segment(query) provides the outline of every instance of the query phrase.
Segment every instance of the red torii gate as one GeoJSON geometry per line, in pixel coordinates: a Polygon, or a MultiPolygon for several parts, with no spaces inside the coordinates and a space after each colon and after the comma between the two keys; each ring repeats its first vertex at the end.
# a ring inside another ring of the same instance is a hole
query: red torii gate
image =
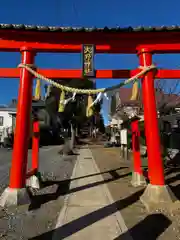
{"type": "MultiPolygon", "coordinates": [[[[82,49],[82,44],[95,44],[95,53],[118,53],[137,54],[139,58],[140,66],[145,67],[152,65],[152,55],[158,53],[180,53],[180,47],[179,38],[180,36],[179,27],[163,28],[110,28],[98,29],[74,28],[46,27],[0,24],[0,51],[13,52],[21,52],[23,64],[34,64],[35,55],[40,52],[53,52],[80,53],[82,49]]],[[[30,116],[32,97],[32,81],[34,77],[25,69],[14,69],[4,68],[0,70],[0,77],[11,78],[20,78],[17,112],[16,128],[9,188],[2,194],[0,204],[6,206],[29,200],[25,188],[27,159],[28,145],[28,131],[30,123],[30,116]]],[[[154,78],[180,78],[180,70],[164,70],[160,69],[156,73],[149,71],[142,80],[142,86],[144,109],[145,128],[146,134],[150,182],[141,198],[142,202],[149,208],[152,204],[158,204],[162,202],[167,204],[176,200],[165,184],[163,165],[161,156],[160,145],[154,87],[154,78]]],[[[36,71],[49,78],[82,78],[82,70],[65,70],[39,69],[36,71]]],[[[96,70],[96,78],[128,78],[138,73],[139,69],[133,70],[96,70]]],[[[137,175],[142,173],[137,170],[137,175]]]]}

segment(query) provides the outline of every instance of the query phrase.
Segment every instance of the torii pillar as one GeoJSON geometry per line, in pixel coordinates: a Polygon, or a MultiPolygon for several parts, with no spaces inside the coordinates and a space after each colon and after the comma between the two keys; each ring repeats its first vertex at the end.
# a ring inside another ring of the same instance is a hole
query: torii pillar
{"type": "MultiPolygon", "coordinates": [[[[142,80],[142,87],[144,110],[145,130],[147,146],[148,162],[148,170],[150,183],[143,194],[140,198],[141,202],[144,204],[148,211],[152,209],[164,208],[170,208],[170,204],[177,200],[175,196],[170,189],[165,183],[164,170],[162,156],[161,158],[160,139],[158,125],[158,119],[157,115],[155,95],[154,84],[154,75],[153,71],[149,71],[142,80]]],[[[152,52],[148,49],[143,48],[139,50],[139,54],[140,66],[145,67],[152,65],[152,52]]]]}
{"type": "MultiPolygon", "coordinates": [[[[20,78],[19,89],[17,110],[16,125],[14,140],[13,152],[12,157],[12,162],[10,174],[10,180],[9,187],[5,189],[0,198],[0,205],[4,207],[12,206],[13,205],[17,206],[18,205],[31,203],[26,188],[26,174],[27,168],[28,146],[29,139],[30,121],[30,114],[32,110],[32,92],[33,78],[32,74],[22,67],[20,70],[20,78]]],[[[35,54],[32,49],[25,47],[21,49],[22,59],[22,64],[34,64],[34,58],[35,54]]]]}
{"type": "Polygon", "coordinates": [[[140,136],[139,125],[139,118],[136,116],[131,119],[132,140],[132,146],[133,160],[133,164],[132,177],[131,184],[135,187],[142,186],[146,186],[146,182],[145,178],[143,174],[143,171],[141,161],[140,146],[140,142],[139,140],[140,136]]]}

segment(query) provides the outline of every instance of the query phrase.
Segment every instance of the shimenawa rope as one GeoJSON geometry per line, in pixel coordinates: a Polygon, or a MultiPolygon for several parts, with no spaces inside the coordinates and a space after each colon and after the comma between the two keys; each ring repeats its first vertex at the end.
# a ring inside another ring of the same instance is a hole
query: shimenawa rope
{"type": "Polygon", "coordinates": [[[101,92],[103,93],[108,92],[126,85],[132,82],[134,82],[138,80],[138,78],[150,71],[157,68],[155,67],[157,66],[153,65],[145,67],[138,67],[142,69],[143,70],[134,76],[124,81],[124,82],[114,86],[106,88],[94,89],[81,89],[65,86],[54,81],[40,74],[34,70],[36,68],[31,64],[22,64],[22,63],[17,66],[20,68],[24,68],[37,78],[43,80],[56,87],[62,90],[63,91],[80,94],[89,94],[87,95],[96,94],[101,92]]]}

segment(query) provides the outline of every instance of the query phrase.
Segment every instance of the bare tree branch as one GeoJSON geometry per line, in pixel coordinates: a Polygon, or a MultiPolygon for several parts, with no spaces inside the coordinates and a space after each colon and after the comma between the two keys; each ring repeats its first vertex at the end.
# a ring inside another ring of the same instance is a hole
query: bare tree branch
{"type": "Polygon", "coordinates": [[[156,99],[157,108],[159,112],[165,112],[169,109],[175,108],[179,103],[180,105],[180,81],[179,79],[175,80],[159,79],[160,80],[155,80],[156,99]]]}

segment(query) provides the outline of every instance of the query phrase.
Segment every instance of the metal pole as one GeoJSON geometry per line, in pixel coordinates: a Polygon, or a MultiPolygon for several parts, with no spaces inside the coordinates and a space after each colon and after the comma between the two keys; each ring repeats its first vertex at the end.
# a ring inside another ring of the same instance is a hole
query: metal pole
{"type": "Polygon", "coordinates": [[[128,149],[127,145],[124,145],[124,160],[127,161],[128,159],[128,149]]]}
{"type": "Polygon", "coordinates": [[[71,126],[71,132],[70,145],[70,150],[73,150],[75,141],[75,130],[72,123],[71,122],[70,128],[71,126]]]}

